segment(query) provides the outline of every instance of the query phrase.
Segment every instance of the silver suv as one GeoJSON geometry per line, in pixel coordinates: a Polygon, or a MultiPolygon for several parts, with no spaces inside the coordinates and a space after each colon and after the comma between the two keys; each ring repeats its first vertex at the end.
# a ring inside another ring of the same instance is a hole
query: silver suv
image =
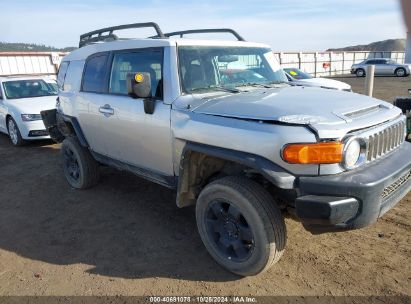
{"type": "Polygon", "coordinates": [[[199,234],[210,255],[220,264],[230,271],[243,276],[255,275],[266,270],[281,258],[286,244],[286,228],[283,217],[286,212],[301,222],[309,232],[318,233],[361,228],[373,223],[410,191],[411,145],[405,141],[405,118],[400,109],[387,102],[348,92],[289,85],[269,46],[244,41],[240,35],[230,29],[194,30],[163,34],[157,24],[147,23],[106,28],[82,35],[79,49],[66,56],[62,61],[58,76],[59,94],[57,109],[41,113],[52,137],[62,143],[63,168],[67,181],[73,188],[86,189],[98,183],[100,163],[130,172],[175,190],[177,207],[195,206],[199,234]],[[119,40],[112,31],[126,28],[152,26],[158,34],[148,39],[119,40]],[[186,34],[222,31],[232,33],[239,41],[220,41],[183,39],[186,34]]]}

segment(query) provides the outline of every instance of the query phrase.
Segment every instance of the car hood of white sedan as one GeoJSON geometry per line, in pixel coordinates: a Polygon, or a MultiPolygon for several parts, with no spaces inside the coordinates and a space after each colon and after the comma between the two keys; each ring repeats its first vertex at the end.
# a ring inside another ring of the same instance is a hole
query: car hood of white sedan
{"type": "Polygon", "coordinates": [[[321,78],[312,78],[310,79],[296,80],[291,82],[299,85],[316,86],[326,88],[333,88],[341,90],[350,90],[351,86],[348,84],[341,81],[333,80],[335,79],[321,78]]]}
{"type": "Polygon", "coordinates": [[[47,96],[27,98],[15,99],[11,99],[7,100],[8,105],[13,108],[21,114],[40,114],[41,111],[55,108],[56,104],[56,100],[57,96],[53,95],[54,96],[47,96]]]}

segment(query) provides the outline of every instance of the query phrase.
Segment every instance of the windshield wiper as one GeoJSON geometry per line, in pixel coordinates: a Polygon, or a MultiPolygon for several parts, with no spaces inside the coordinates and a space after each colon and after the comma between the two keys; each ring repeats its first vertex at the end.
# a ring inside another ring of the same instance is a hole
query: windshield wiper
{"type": "Polygon", "coordinates": [[[217,85],[210,85],[210,86],[198,88],[191,89],[189,92],[193,92],[207,90],[215,90],[227,92],[234,93],[238,93],[241,91],[235,88],[231,88],[217,85]]]}
{"type": "Polygon", "coordinates": [[[286,81],[273,81],[266,84],[267,85],[278,85],[285,84],[290,85],[290,82],[286,81]]]}
{"type": "Polygon", "coordinates": [[[267,84],[263,83],[243,83],[235,86],[238,87],[243,87],[247,86],[256,87],[271,88],[271,86],[267,84]]]}

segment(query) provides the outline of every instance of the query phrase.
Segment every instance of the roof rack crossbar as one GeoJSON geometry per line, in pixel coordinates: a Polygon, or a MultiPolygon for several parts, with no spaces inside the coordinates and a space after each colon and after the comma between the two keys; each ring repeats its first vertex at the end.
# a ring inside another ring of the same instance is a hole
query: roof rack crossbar
{"type": "Polygon", "coordinates": [[[167,38],[163,33],[157,23],[152,22],[140,23],[129,24],[111,27],[101,29],[93,31],[80,35],[79,47],[82,47],[88,44],[100,41],[114,40],[118,40],[117,36],[113,34],[113,31],[134,28],[138,28],[153,27],[157,33],[156,38],[167,38]],[[103,34],[108,32],[108,34],[104,35],[103,34]]]}
{"type": "Polygon", "coordinates": [[[179,31],[167,33],[163,35],[167,37],[179,35],[181,39],[185,34],[205,33],[230,33],[238,39],[238,41],[245,41],[245,39],[234,30],[233,29],[225,28],[218,28],[214,29],[197,29],[191,30],[179,31]]]}

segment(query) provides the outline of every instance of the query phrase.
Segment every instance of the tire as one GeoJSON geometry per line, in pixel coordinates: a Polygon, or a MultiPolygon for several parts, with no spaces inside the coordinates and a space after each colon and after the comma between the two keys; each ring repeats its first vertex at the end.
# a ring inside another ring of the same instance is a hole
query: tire
{"type": "Polygon", "coordinates": [[[366,75],[365,70],[361,68],[359,69],[357,69],[356,72],[356,76],[359,77],[365,77],[366,75]]]}
{"type": "Polygon", "coordinates": [[[87,189],[97,184],[99,179],[99,166],[87,148],[82,147],[77,138],[73,136],[65,138],[62,144],[61,152],[63,161],[63,166],[64,174],[70,186],[76,189],[87,189]]]}
{"type": "Polygon", "coordinates": [[[10,140],[14,146],[21,146],[25,144],[26,144],[26,142],[22,137],[19,129],[17,124],[13,118],[11,117],[9,117],[7,121],[7,125],[8,133],[10,140]]]}
{"type": "Polygon", "coordinates": [[[406,70],[403,68],[397,68],[395,71],[395,76],[400,77],[404,77],[408,76],[406,74],[406,70]]]}
{"type": "Polygon", "coordinates": [[[258,184],[244,177],[236,176],[230,176],[216,180],[205,187],[200,194],[196,206],[196,219],[200,236],[209,253],[221,266],[238,275],[245,276],[256,275],[267,270],[281,258],[286,244],[286,230],[284,219],[278,206],[266,190],[258,184]]]}

